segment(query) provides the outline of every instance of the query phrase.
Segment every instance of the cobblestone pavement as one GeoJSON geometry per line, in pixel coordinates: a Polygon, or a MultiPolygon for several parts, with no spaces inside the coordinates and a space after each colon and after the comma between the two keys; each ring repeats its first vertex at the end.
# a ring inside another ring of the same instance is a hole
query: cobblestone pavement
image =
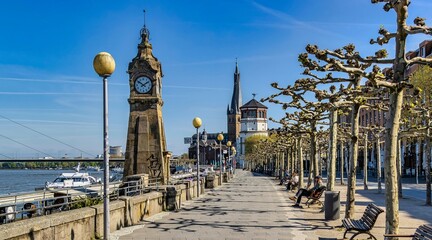
{"type": "MultiPolygon", "coordinates": [[[[344,214],[345,206],[346,186],[337,185],[335,190],[340,192],[341,202],[340,219],[331,221],[324,220],[324,214],[320,206],[312,206],[308,208],[295,208],[291,206],[294,202],[287,199],[295,193],[285,191],[273,177],[264,176],[241,170],[236,173],[236,177],[217,189],[209,190],[199,198],[185,203],[179,212],[166,212],[158,214],[144,221],[139,225],[122,229],[113,233],[110,239],[120,239],[124,240],[139,239],[242,239],[291,239],[295,240],[308,239],[342,239],[343,229],[339,227],[344,214]]],[[[432,207],[424,205],[424,202],[413,198],[400,199],[400,233],[412,234],[418,225],[426,223],[432,223],[432,207]]],[[[357,190],[356,199],[356,218],[360,218],[366,205],[370,202],[374,202],[385,210],[385,200],[384,193],[377,193],[377,189],[357,190]]],[[[372,232],[378,239],[383,239],[385,228],[385,212],[379,218],[372,232]]]]}

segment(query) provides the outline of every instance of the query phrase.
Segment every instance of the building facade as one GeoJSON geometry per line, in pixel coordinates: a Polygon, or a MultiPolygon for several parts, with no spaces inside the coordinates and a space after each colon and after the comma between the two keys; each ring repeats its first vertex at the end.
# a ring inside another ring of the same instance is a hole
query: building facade
{"type": "Polygon", "coordinates": [[[255,135],[268,136],[267,111],[267,107],[254,99],[252,99],[244,105],[240,107],[241,113],[241,126],[239,142],[238,147],[238,157],[240,166],[244,167],[245,155],[245,141],[247,138],[255,135]]]}

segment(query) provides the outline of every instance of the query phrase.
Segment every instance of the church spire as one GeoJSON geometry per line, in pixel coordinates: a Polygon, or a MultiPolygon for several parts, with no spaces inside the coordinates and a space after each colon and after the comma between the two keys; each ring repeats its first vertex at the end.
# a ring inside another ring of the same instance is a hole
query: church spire
{"type": "Polygon", "coordinates": [[[239,71],[237,57],[236,60],[236,65],[234,75],[234,88],[231,103],[230,113],[233,114],[240,114],[240,108],[242,105],[242,98],[240,86],[240,73],[239,71]]]}

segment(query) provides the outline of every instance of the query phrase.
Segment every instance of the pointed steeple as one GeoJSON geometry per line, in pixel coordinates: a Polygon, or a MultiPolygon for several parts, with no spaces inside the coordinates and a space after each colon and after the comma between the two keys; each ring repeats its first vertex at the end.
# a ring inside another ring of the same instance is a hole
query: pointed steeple
{"type": "Polygon", "coordinates": [[[237,59],[236,60],[236,66],[234,74],[234,88],[231,103],[230,113],[233,114],[240,114],[240,108],[242,105],[242,98],[240,86],[240,73],[239,71],[237,59]]]}

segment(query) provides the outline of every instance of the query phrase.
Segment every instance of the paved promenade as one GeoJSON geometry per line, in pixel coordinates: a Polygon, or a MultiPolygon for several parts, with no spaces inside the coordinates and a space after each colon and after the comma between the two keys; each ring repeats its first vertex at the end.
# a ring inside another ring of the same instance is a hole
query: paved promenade
{"type": "MultiPolygon", "coordinates": [[[[217,189],[209,190],[199,198],[186,202],[178,212],[165,212],[145,220],[139,225],[122,229],[113,233],[110,238],[126,240],[135,239],[210,239],[293,239],[297,240],[306,239],[342,239],[343,231],[340,227],[342,220],[324,221],[324,214],[318,206],[301,209],[290,207],[294,203],[287,198],[295,194],[284,190],[273,177],[264,176],[241,170],[236,173],[236,177],[217,189]]],[[[401,199],[400,205],[401,233],[412,233],[419,224],[432,223],[432,207],[424,206],[424,202],[413,198],[401,199]]],[[[359,218],[368,202],[374,202],[384,208],[384,194],[378,194],[376,190],[372,189],[367,191],[361,190],[357,191],[356,199],[357,203],[356,213],[359,218]]],[[[385,228],[385,213],[380,215],[373,232],[378,239],[383,239],[382,235],[385,228]]],[[[344,206],[346,187],[338,185],[336,190],[341,191],[341,219],[344,215],[344,206]]]]}

